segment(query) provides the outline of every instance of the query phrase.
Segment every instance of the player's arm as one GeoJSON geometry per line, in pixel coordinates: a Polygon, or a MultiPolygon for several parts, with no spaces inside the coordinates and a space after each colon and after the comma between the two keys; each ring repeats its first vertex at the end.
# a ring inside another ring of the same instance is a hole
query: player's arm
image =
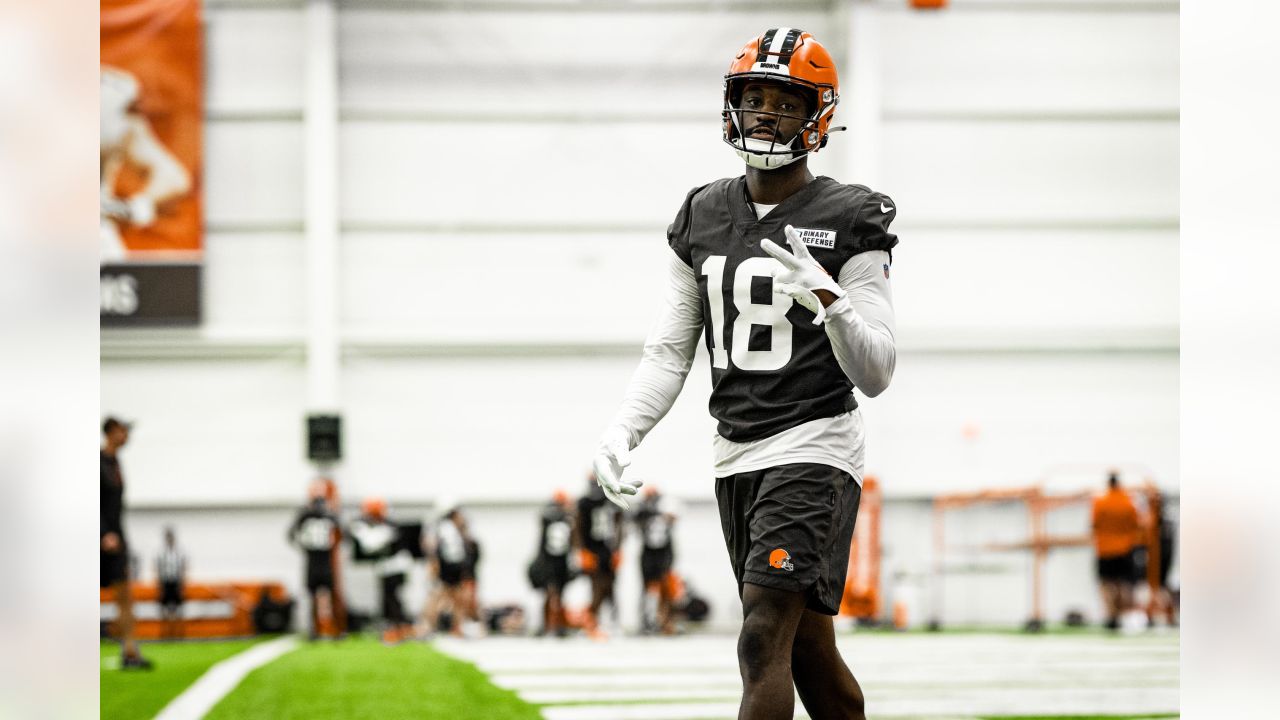
{"type": "Polygon", "coordinates": [[[841,269],[838,280],[831,278],[817,261],[813,259],[803,241],[790,225],[785,230],[790,252],[768,239],[761,240],[761,248],[780,263],[774,277],[774,292],[788,295],[815,314],[814,324],[823,324],[839,366],[852,383],[868,396],[874,397],[887,388],[896,364],[893,309],[887,274],[890,259],[887,250],[869,250],[853,255],[841,269]]]}
{"type": "Polygon", "coordinates": [[[603,436],[594,464],[597,478],[611,501],[625,509],[629,507],[622,495],[634,495],[641,483],[629,483],[621,480],[622,470],[630,463],[629,454],[670,410],[683,387],[693,361],[703,322],[696,278],[690,265],[673,252],[669,261],[668,282],[661,314],[646,339],[640,363],[630,381],[619,410],[603,436]]]}
{"type": "Polygon", "coordinates": [[[286,542],[292,545],[297,545],[297,535],[305,514],[304,512],[299,512],[292,524],[289,527],[286,534],[286,542]]]}
{"type": "Polygon", "coordinates": [[[872,250],[855,255],[845,263],[839,274],[838,283],[845,294],[827,307],[824,327],[839,365],[849,380],[867,396],[873,397],[884,391],[890,383],[896,366],[895,321],[887,269],[890,263],[888,251],[872,250]]]}

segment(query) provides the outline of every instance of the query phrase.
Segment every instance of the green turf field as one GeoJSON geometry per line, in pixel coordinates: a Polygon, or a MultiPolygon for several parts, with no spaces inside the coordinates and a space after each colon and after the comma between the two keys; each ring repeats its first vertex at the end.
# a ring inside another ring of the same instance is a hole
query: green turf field
{"type": "Polygon", "coordinates": [[[441,718],[452,720],[538,720],[541,716],[536,707],[519,699],[513,692],[498,689],[473,665],[445,656],[426,644],[410,643],[388,647],[373,639],[354,638],[339,642],[308,643],[250,674],[206,716],[208,720],[237,720],[253,716],[278,720],[328,718],[383,720],[441,718]]]}
{"type": "Polygon", "coordinates": [[[100,716],[102,720],[140,720],[154,717],[165,705],[178,695],[214,664],[244,650],[254,644],[256,639],[213,642],[149,643],[142,645],[143,654],[156,664],[152,671],[123,671],[119,669],[119,645],[115,643],[103,643],[100,648],[101,667],[100,674],[100,716]]]}

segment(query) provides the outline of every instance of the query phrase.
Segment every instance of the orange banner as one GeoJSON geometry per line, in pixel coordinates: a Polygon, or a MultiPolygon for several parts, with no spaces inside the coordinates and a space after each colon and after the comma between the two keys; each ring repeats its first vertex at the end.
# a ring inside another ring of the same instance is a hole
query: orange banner
{"type": "Polygon", "coordinates": [[[101,191],[101,251],[103,264],[136,260],[192,262],[200,259],[203,229],[201,189],[203,85],[201,0],[100,0],[101,117],[100,171],[101,191]]]}

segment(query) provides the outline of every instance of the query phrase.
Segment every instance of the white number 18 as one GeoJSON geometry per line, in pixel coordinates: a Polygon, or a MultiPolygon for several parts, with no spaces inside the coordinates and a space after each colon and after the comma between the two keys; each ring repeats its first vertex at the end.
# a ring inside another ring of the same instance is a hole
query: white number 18
{"type": "Polygon", "coordinates": [[[734,365],[740,369],[756,371],[768,371],[780,369],[788,363],[792,354],[792,327],[785,315],[794,303],[788,295],[771,294],[771,304],[753,303],[751,297],[752,280],[756,277],[772,278],[772,271],[778,262],[771,258],[761,257],[749,258],[738,265],[734,275],[732,299],[738,315],[734,322],[728,354],[721,344],[724,338],[725,315],[724,311],[723,280],[727,257],[713,254],[705,260],[700,273],[707,277],[708,301],[712,326],[711,347],[713,367],[727,369],[731,358],[734,365]],[[752,325],[763,325],[771,328],[770,350],[750,350],[749,345],[752,325]]]}

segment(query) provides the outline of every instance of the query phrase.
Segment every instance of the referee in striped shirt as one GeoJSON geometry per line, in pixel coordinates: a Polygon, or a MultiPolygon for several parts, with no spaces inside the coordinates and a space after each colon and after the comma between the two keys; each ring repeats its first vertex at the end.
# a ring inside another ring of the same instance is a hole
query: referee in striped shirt
{"type": "Polygon", "coordinates": [[[186,559],[177,545],[174,529],[169,526],[164,529],[164,546],[157,559],[157,573],[160,585],[160,602],[162,625],[162,636],[172,638],[181,637],[183,633],[182,622],[182,607],[184,600],[183,588],[186,571],[186,559]]]}

